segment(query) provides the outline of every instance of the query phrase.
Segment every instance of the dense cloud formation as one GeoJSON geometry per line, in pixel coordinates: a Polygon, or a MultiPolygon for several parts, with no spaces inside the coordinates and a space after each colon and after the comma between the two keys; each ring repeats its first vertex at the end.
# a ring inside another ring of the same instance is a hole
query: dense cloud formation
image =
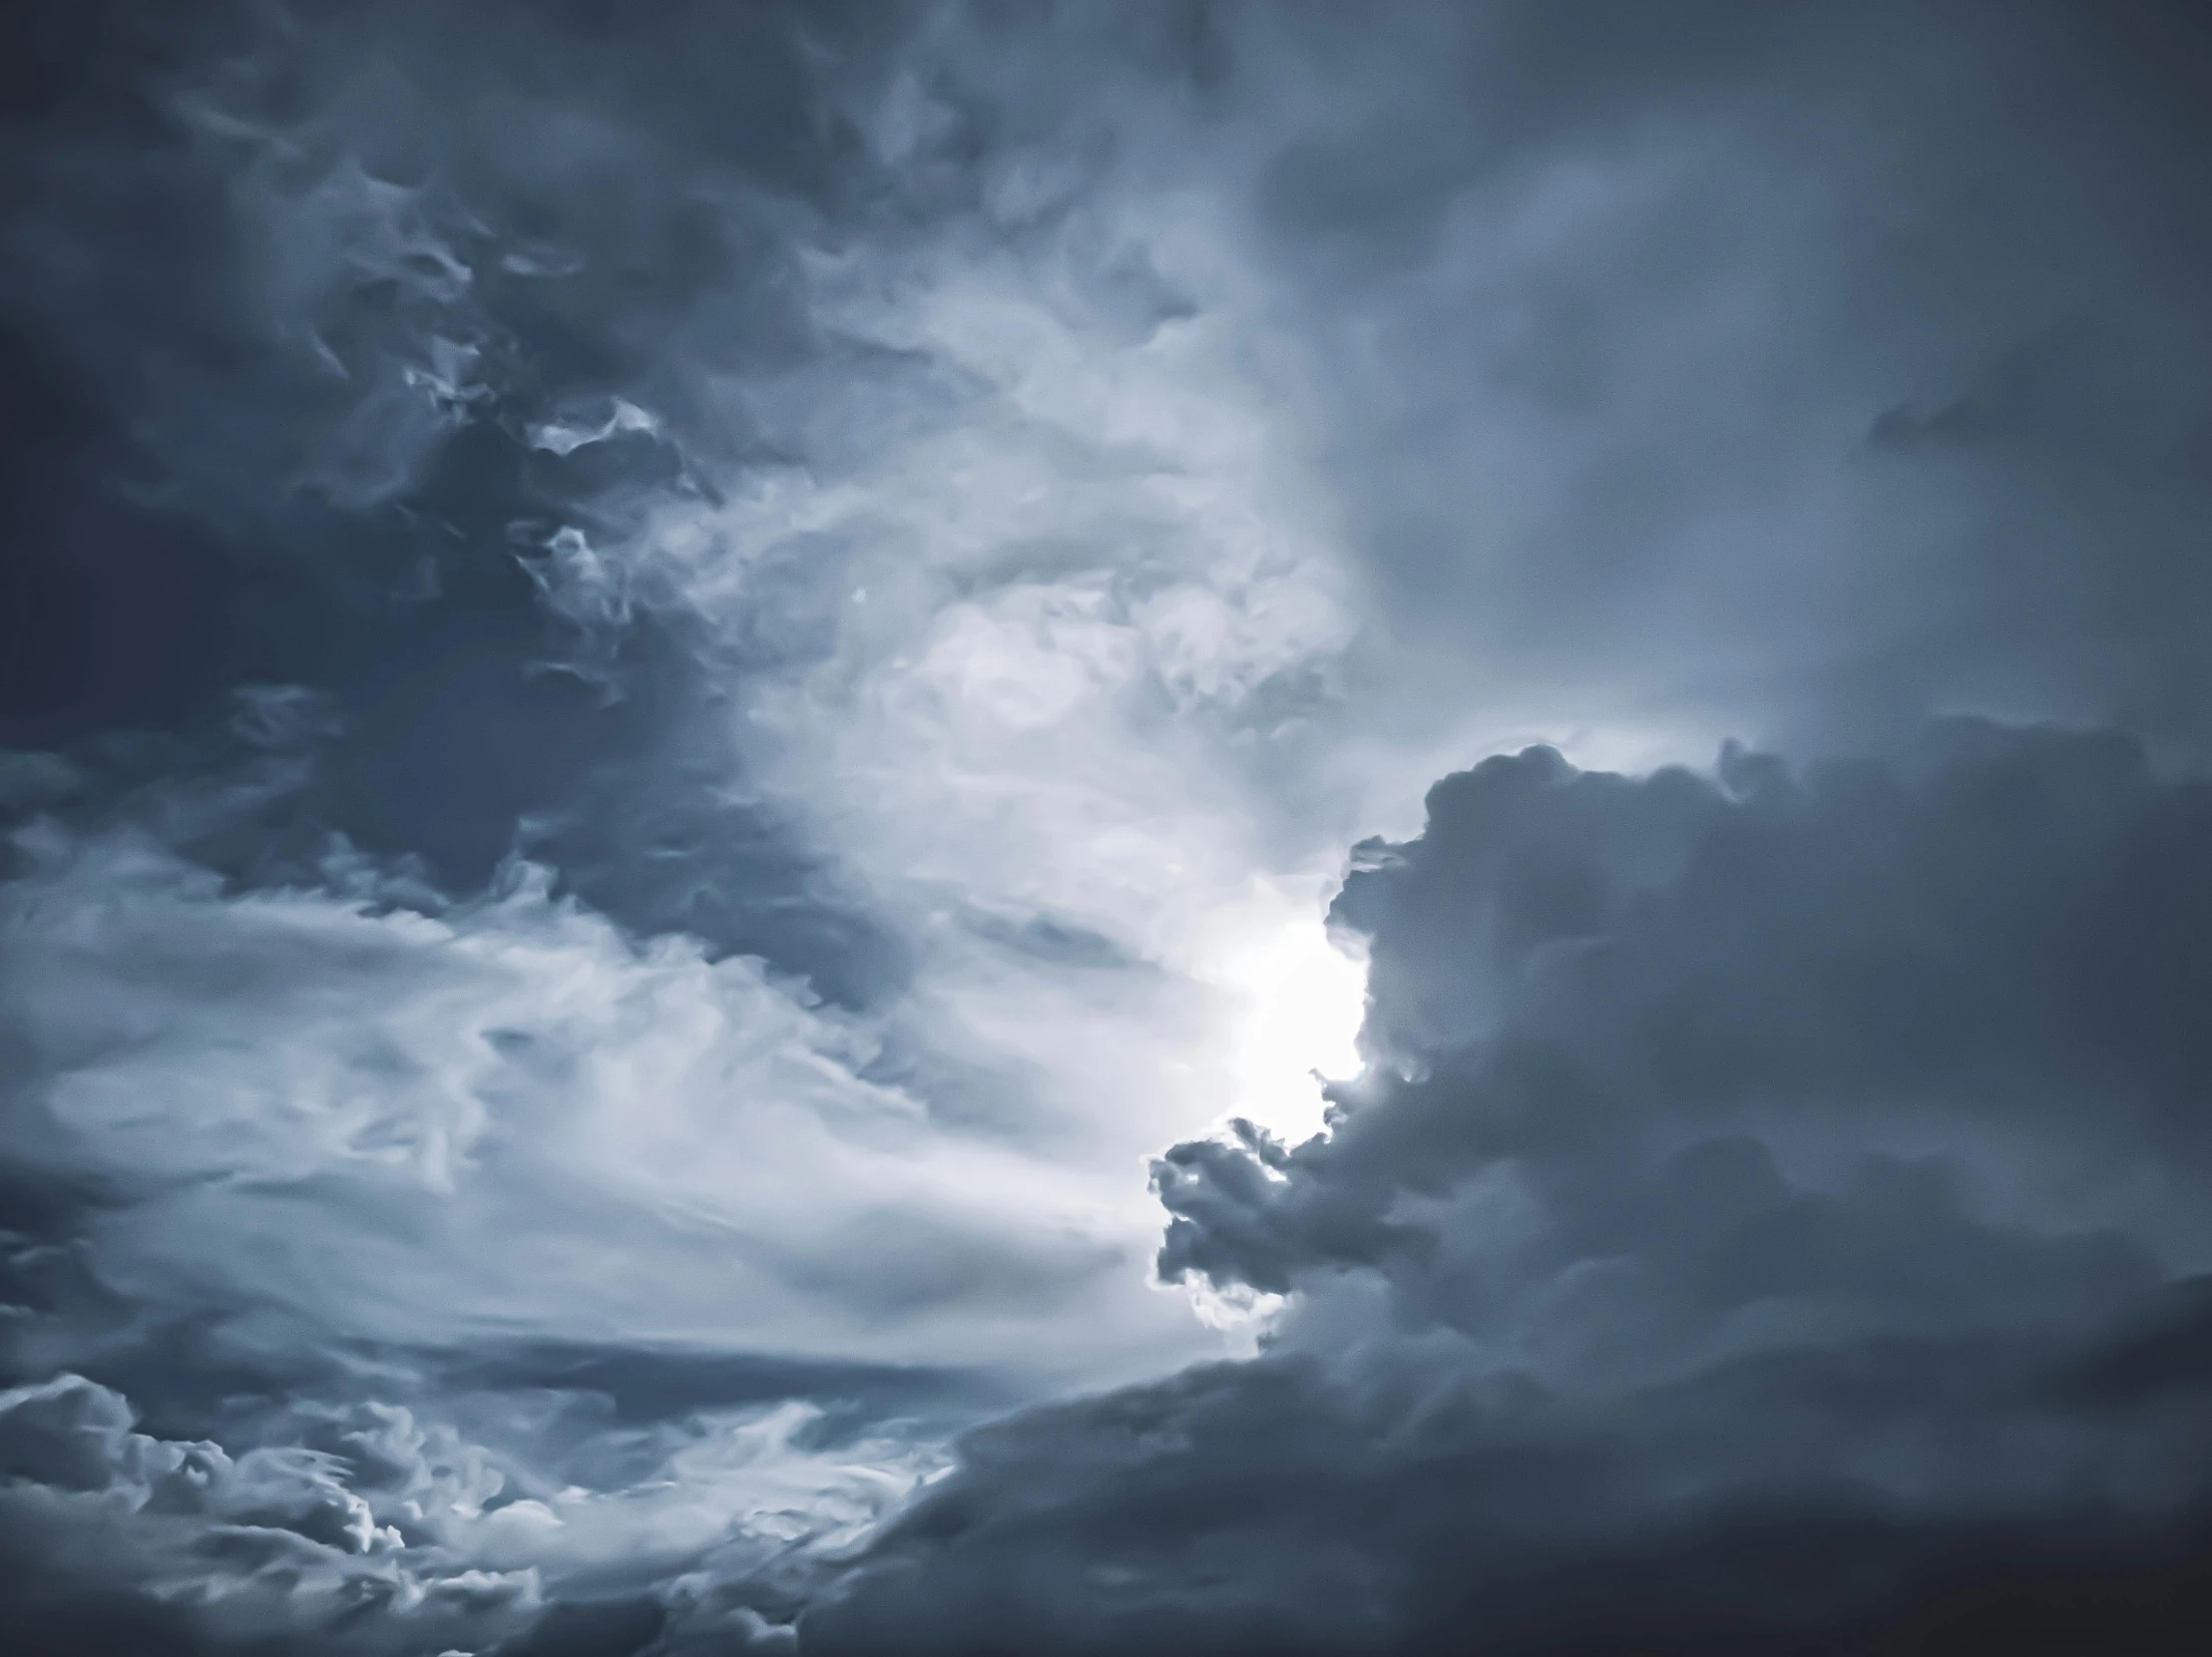
{"type": "Polygon", "coordinates": [[[685,1657],[712,1652],[2201,1652],[2212,1640],[2195,1578],[2212,1566],[2212,36],[2189,6],[1473,0],[1463,5],[98,2],[17,7],[0,58],[0,1624],[10,1651],[685,1657]]]}
{"type": "Polygon", "coordinates": [[[822,1614],[828,1648],[875,1649],[898,1627],[947,1630],[933,1649],[1167,1649],[1856,1650],[1885,1632],[1910,1649],[2193,1649],[2211,1631],[2180,1586],[2212,1537],[2204,1460],[2212,1429],[2202,1003],[2212,974],[2212,791],[2160,783],[2128,739],[1964,725],[1937,730],[1909,760],[1808,770],[1732,751],[1718,777],[1581,773],[1541,747],[1439,783],[1422,838],[1365,847],[1335,915],[1373,940],[1372,1079],[1344,1088],[1332,1131],[1289,1149],[1262,1133],[1175,1147],[1156,1169],[1171,1223],[1160,1268],[1295,1297],[1261,1361],[1031,1419],[974,1441],[962,1472],[894,1526],[854,1600],[822,1614]],[[1975,1602],[1990,1573],[2054,1577],[1975,1602]]]}

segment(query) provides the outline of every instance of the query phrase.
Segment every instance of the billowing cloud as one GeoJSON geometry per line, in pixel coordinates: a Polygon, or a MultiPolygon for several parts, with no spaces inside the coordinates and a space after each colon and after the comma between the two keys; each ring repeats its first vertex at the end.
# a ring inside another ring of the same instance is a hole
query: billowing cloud
{"type": "Polygon", "coordinates": [[[970,1439],[960,1470],[887,1531],[850,1587],[809,1622],[809,1649],[1239,1650],[1862,1649],[1877,1634],[1926,1650],[2027,1637],[2040,1601],[2002,1573],[2054,1572],[2062,1643],[2169,1639],[2185,1561],[2202,1558],[2204,1157],[2200,1101],[2207,795],[2158,778],[2127,738],[1967,725],[1937,729],[1910,759],[1808,769],[1734,750],[1714,777],[1579,772],[1547,748],[1495,759],[1437,785],[1418,840],[1366,846],[1333,914],[1371,939],[1370,1076],[1343,1088],[1331,1130],[1293,1147],[1255,1130],[1175,1147],[1156,1166],[1171,1223],[1159,1267],[1290,1299],[1259,1359],[1021,1418],[970,1439]]]}

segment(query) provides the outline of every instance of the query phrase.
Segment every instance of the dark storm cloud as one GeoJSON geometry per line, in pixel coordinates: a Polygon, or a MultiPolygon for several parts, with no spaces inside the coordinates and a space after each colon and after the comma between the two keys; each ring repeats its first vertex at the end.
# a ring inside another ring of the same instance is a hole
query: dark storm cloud
{"type": "Polygon", "coordinates": [[[1417,1409],[1334,1383],[1315,1366],[1263,1361],[1030,1418],[970,1447],[968,1465],[885,1533],[859,1580],[804,1622],[807,1651],[1560,1651],[1743,1652],[2194,1650],[2206,1629],[2187,1586],[2207,1555],[2201,1489],[2143,1516],[2110,1493],[2116,1463],[2154,1470],[2202,1453],[2207,1423],[2195,1402],[2164,1418],[2087,1416],[2032,1396],[2038,1354],[1945,1343],[1751,1364],[1596,1410],[1532,1389],[1467,1387],[1432,1378],[1417,1409]],[[1922,1484],[1904,1496],[1879,1475],[1903,1462],[1922,1484]],[[2036,1479],[2018,1474],[2020,1454],[2034,1454],[2036,1479]]]}
{"type": "MultiPolygon", "coordinates": [[[[2193,1260],[2209,1243],[2195,1217],[2208,1154],[2198,1086],[2208,1059],[2196,1007],[2212,969],[2205,945],[2212,799],[2198,783],[2160,783],[2130,738],[1963,725],[1940,727],[1912,759],[1789,771],[1773,760],[1733,751],[1715,781],[1664,770],[1642,780],[1575,771],[1548,749],[1492,760],[1433,789],[1427,832],[1408,846],[1369,845],[1334,914],[1371,939],[1374,1078],[1348,1087],[1335,1131],[1300,1147],[1182,1147],[1159,1170],[1173,1225],[1162,1264],[1279,1290],[1301,1272],[1394,1262],[1418,1294],[1460,1269],[1502,1270],[1496,1246],[1564,1249],[1555,1264],[1606,1258],[1612,1237],[1679,1232],[1719,1311],[1767,1298],[1759,1272],[1820,1264],[1840,1302],[1871,1294],[1884,1239],[1909,1247],[1909,1216],[1962,1228],[1941,1256],[1962,1273],[1927,1309],[1944,1320],[2001,1306],[2003,1293],[1977,1270],[1964,1203],[1996,1220],[2071,1223],[2086,1267],[2100,1250],[2113,1277],[2081,1281],[2086,1304],[2112,1301],[2128,1279],[2130,1234],[2161,1255],[2193,1260]],[[1502,1227],[1492,1246],[1454,1262],[1410,1199],[1453,1196],[1502,1227]],[[1552,1205],[1580,1217],[1552,1241],[1516,1233],[1552,1205]],[[1729,1239],[1753,1215],[1772,1229],[1765,1247],[1729,1239]]],[[[2063,1283],[2052,1259],[2022,1260],[2033,1283],[2063,1283]]],[[[2010,1247],[1991,1235],[1987,1266],[1999,1273],[2010,1247]]],[[[1661,1304],[1623,1281],[1647,1316],[1661,1304]]]]}
{"type": "Polygon", "coordinates": [[[2128,737],[1950,725],[1901,760],[1791,769],[1737,749],[1710,778],[1581,773],[1542,748],[1440,782],[1418,841],[1362,847],[1334,917],[1370,940],[1372,1078],[1345,1087],[1331,1132],[1288,1149],[1258,1134],[1176,1147],[1156,1167],[1170,1224],[1160,1270],[1296,1297],[1261,1360],[1022,1418],[969,1440],[961,1468],[880,1539],[846,1596],[811,1615],[807,1649],[1080,1650],[1861,1650],[1877,1634],[1910,1651],[2002,1637],[2178,1649],[2203,1636],[2178,1587],[2208,1542],[2203,1278],[2208,1258],[2201,1002],[2212,964],[2212,793],[2159,779],[2128,737]],[[2040,1602],[2017,1585],[2030,1572],[2060,1579],[2040,1602]]]}

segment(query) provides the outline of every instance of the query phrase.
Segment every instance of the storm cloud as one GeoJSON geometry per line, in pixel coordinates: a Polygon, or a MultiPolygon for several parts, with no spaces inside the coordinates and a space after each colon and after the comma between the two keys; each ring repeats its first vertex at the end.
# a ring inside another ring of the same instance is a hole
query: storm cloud
{"type": "Polygon", "coordinates": [[[972,1439],[961,1470],[890,1528],[850,1595],[818,1615],[827,1649],[1100,1649],[1861,1650],[1880,1635],[1907,1649],[2185,1649],[2204,1629],[2179,1614],[2180,1581],[2204,1545],[2206,1159],[2199,1099],[2209,794],[2155,777],[2136,743],[2118,736],[1957,724],[1933,730],[1908,759],[1808,769],[1733,749],[1711,776],[1580,772],[1542,747],[1440,782],[1418,840],[1363,846],[1334,914],[1372,947],[1367,1077],[1341,1087],[1330,1131],[1291,1148],[1256,1128],[1174,1147],[1154,1169],[1170,1222],[1159,1268],[1288,1298],[1259,1360],[1033,1416],[972,1439]]]}
{"type": "Polygon", "coordinates": [[[406,1653],[2201,1650],[2212,1634],[2187,1586],[2210,1548],[2212,794],[2206,793],[2212,37],[2186,7],[1933,4],[996,5],[391,4],[27,6],[6,24],[0,391],[0,1576],[24,1649],[406,1653]]]}

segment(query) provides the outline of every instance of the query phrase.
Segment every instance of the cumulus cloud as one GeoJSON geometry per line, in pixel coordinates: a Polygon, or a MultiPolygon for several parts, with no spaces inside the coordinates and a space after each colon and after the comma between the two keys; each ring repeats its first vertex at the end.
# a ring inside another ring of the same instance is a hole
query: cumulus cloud
{"type": "MultiPolygon", "coordinates": [[[[1597,1261],[1648,1181],[1698,1259],[1744,1263],[1774,1258],[1700,1229],[1783,1210],[1843,1304],[1882,1299],[1857,1274],[1879,1268],[1881,1237],[1905,1244],[1906,1216],[2069,1234],[2116,1275],[2081,1280],[2086,1305],[2114,1301],[2130,1272],[2202,1270],[2207,1241],[2194,1217],[2205,1149],[2187,1082],[2202,1062],[2186,987],[2200,979],[2202,786],[2160,780],[2130,738],[1967,725],[1940,727],[1911,759],[1790,769],[1736,749],[1713,779],[1667,770],[1638,779],[1578,771],[1545,748],[1491,760],[1436,787],[1424,836],[1402,847],[1371,843],[1333,913],[1371,938],[1370,1077],[1343,1089],[1334,1130],[1303,1145],[1182,1146],[1159,1165],[1163,1196],[1178,1215],[1162,1264],[1277,1288],[1304,1272],[1401,1263],[1410,1294],[1475,1266],[1543,1299],[1542,1250],[1597,1261]],[[1854,1242],[1849,1211],[1864,1201],[1878,1213],[1854,1242]]],[[[1964,1230],[1947,1253],[1965,1275],[1931,1315],[2003,1314],[1998,1249],[1988,1282],[1968,1271],[1964,1230]]],[[[1651,1317],[1663,1302],[1625,1279],[1613,1291],[1651,1317]]],[[[1742,1305],[1783,1317],[1751,1270],[1742,1305]]]]}
{"type": "Polygon", "coordinates": [[[2204,787],[2160,779],[2130,738],[1967,724],[1940,728],[1909,758],[1806,768],[1733,749],[1715,775],[1584,773],[1545,748],[1493,759],[1434,788],[1420,838],[1364,847],[1333,916],[1370,939],[1369,1076],[1341,1088],[1330,1130],[1290,1147],[1257,1130],[1175,1146],[1155,1167],[1170,1223],[1159,1269],[1291,1298],[1258,1360],[1024,1418],[971,1439],[960,1471],[888,1530],[855,1580],[807,1626],[825,1650],[881,1649],[918,1627],[925,1649],[1860,1649],[1878,1633],[1924,1650],[2027,1626],[2016,1589],[1971,1598],[1991,1571],[2058,1571],[2067,1641],[2163,1639],[2184,1563],[2202,1548],[2204,1413],[2192,1397],[2207,1250],[2194,985],[2203,979],[2204,787]],[[2099,1593],[2128,1609],[2103,1633],[2099,1593]]]}
{"type": "Polygon", "coordinates": [[[565,1619],[549,1595],[619,1608],[610,1620],[680,1638],[691,1626],[712,1630],[724,1649],[789,1649],[791,1632],[762,1614],[805,1582],[809,1560],[847,1546],[927,1468],[927,1452],[881,1440],[826,1449],[805,1439],[815,1414],[800,1405],[706,1414],[628,1447],[639,1466],[631,1483],[593,1489],[555,1479],[560,1468],[489,1449],[391,1404],[296,1405],[260,1427],[296,1437],[231,1453],[214,1442],[164,1439],[136,1431],[130,1405],[110,1388],[70,1374],[0,1395],[0,1526],[35,1585],[20,1613],[34,1649],[74,1649],[68,1638],[122,1625],[173,1648],[283,1645],[378,1652],[521,1647],[565,1619]],[[750,1586],[731,1603],[727,1583],[750,1586]]]}

